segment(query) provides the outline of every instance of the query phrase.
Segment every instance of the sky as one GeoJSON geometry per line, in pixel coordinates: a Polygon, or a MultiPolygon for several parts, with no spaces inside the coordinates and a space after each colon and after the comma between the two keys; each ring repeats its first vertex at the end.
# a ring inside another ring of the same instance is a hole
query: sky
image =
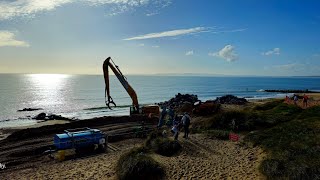
{"type": "Polygon", "coordinates": [[[238,0],[134,0],[0,0],[0,73],[54,73],[77,74],[102,74],[102,63],[109,55],[125,74],[174,74],[262,76],[320,76],[320,0],[238,0]]]}

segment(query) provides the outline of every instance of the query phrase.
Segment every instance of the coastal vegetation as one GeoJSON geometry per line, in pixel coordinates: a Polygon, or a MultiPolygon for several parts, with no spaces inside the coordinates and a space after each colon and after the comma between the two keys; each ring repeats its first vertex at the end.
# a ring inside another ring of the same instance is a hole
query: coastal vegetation
{"type": "Polygon", "coordinates": [[[128,152],[122,155],[118,161],[116,168],[117,175],[120,180],[134,179],[138,180],[139,179],[153,179],[157,180],[162,178],[164,174],[164,171],[160,164],[147,154],[146,153],[146,149],[143,147],[137,147],[139,148],[134,148],[132,149],[128,152]]]}
{"type": "Polygon", "coordinates": [[[168,156],[168,157],[172,156],[180,151],[182,147],[181,146],[178,141],[173,140],[166,137],[164,137],[158,133],[152,132],[154,133],[151,133],[145,143],[145,147],[151,151],[163,156],[168,156]]]}
{"type": "Polygon", "coordinates": [[[204,121],[197,121],[193,123],[193,132],[203,132],[209,136],[219,139],[228,139],[228,133],[232,131],[244,135],[243,145],[251,146],[261,146],[267,153],[267,157],[260,165],[259,170],[267,177],[271,179],[279,179],[283,178],[296,179],[315,179],[320,177],[320,106],[316,106],[305,109],[284,103],[283,100],[274,100],[264,104],[255,106],[247,106],[240,110],[221,111],[213,116],[208,118],[204,121]]]}

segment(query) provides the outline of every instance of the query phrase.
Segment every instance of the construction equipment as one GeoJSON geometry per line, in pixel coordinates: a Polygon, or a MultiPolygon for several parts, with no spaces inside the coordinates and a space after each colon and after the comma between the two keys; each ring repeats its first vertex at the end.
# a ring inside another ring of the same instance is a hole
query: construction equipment
{"type": "Polygon", "coordinates": [[[81,128],[77,129],[71,129],[63,131],[66,132],[61,134],[56,134],[54,137],[54,145],[56,149],[57,151],[58,149],[58,158],[59,160],[63,160],[65,155],[65,150],[74,149],[77,151],[75,152],[81,152],[81,150],[85,149],[96,150],[96,146],[99,151],[105,151],[107,147],[107,135],[97,129],[84,128],[81,128]]]}
{"type": "Polygon", "coordinates": [[[115,64],[111,58],[112,57],[108,57],[104,62],[103,64],[103,68],[105,84],[105,102],[108,108],[112,110],[111,105],[115,106],[116,108],[116,104],[113,100],[110,94],[109,72],[109,67],[114,73],[131,98],[132,100],[132,105],[130,108],[130,115],[139,114],[150,115],[154,115],[159,116],[160,112],[160,109],[158,105],[150,105],[142,107],[139,106],[137,95],[133,88],[130,85],[127,80],[127,79],[122,73],[117,65],[115,65],[115,64]]]}
{"type": "Polygon", "coordinates": [[[193,114],[196,115],[204,116],[209,115],[215,113],[220,109],[220,104],[218,103],[213,102],[215,101],[208,101],[204,102],[198,101],[194,103],[194,105],[193,114]]]}

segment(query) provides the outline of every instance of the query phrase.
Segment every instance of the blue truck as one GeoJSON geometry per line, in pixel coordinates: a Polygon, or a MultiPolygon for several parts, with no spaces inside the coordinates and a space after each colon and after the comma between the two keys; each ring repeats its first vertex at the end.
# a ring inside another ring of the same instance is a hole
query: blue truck
{"type": "Polygon", "coordinates": [[[95,147],[95,146],[100,150],[106,150],[107,146],[107,143],[108,139],[106,134],[101,131],[97,129],[83,128],[79,129],[73,129],[65,130],[64,133],[60,134],[56,134],[54,137],[54,145],[57,150],[61,152],[64,152],[64,150],[72,149],[79,150],[90,147],[95,147]]]}

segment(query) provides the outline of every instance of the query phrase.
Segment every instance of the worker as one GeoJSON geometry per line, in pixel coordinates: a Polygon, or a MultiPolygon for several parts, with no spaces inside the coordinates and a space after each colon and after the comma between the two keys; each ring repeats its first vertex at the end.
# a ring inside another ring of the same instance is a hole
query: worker
{"type": "Polygon", "coordinates": [[[297,105],[298,97],[295,93],[293,96],[294,104],[297,105]]]}
{"type": "Polygon", "coordinates": [[[290,99],[286,94],[285,98],[285,102],[288,103],[290,102],[290,99]]]}
{"type": "Polygon", "coordinates": [[[306,107],[307,107],[308,103],[307,105],[308,101],[308,96],[305,94],[304,93],[303,100],[303,106],[306,107]]]}
{"type": "Polygon", "coordinates": [[[178,124],[174,124],[171,130],[172,132],[173,134],[174,132],[174,140],[178,140],[179,132],[179,128],[178,130],[179,125],[178,124]]]}
{"type": "Polygon", "coordinates": [[[174,139],[177,140],[178,140],[179,133],[181,124],[181,120],[179,116],[175,115],[173,122],[173,125],[171,130],[174,135],[174,139]]]}
{"type": "Polygon", "coordinates": [[[164,120],[165,117],[167,113],[166,108],[166,106],[163,106],[162,109],[159,119],[158,126],[156,127],[161,128],[162,127],[164,120]]]}
{"type": "Polygon", "coordinates": [[[182,116],[182,121],[184,128],[184,136],[182,137],[187,138],[188,138],[189,132],[189,127],[191,119],[191,118],[187,112],[185,112],[183,118],[182,116]]]}
{"type": "Polygon", "coordinates": [[[173,124],[175,113],[173,107],[174,106],[170,106],[168,110],[168,113],[169,119],[167,123],[168,126],[174,125],[173,124]]]}

